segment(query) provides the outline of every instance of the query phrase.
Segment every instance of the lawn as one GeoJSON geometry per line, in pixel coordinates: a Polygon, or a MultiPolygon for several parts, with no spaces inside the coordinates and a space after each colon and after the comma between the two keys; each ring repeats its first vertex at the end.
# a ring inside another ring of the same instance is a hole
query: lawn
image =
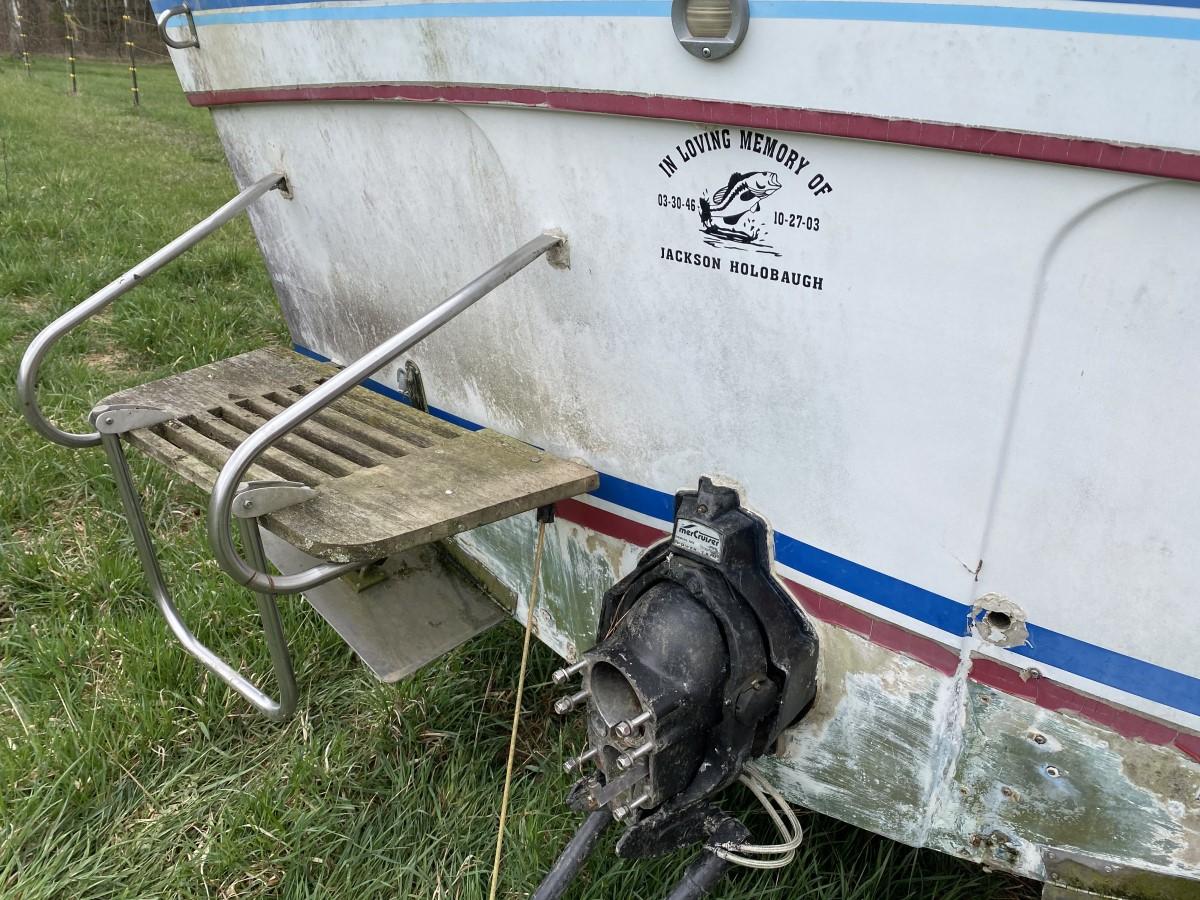
{"type": "MultiPolygon", "coordinates": [[[[211,897],[485,898],[520,650],[517,626],[496,628],[398,686],[379,686],[302,599],[282,602],[302,692],[299,714],[283,728],[267,724],[177,647],[147,595],[100,451],[51,447],[24,426],[11,389],[22,348],[37,329],[233,195],[233,183],[207,113],[188,107],[168,66],[142,68],[142,110],[132,110],[124,64],[81,62],[78,97],[68,96],[64,61],[36,58],[31,80],[8,58],[0,61],[0,383],[7,385],[0,403],[0,895],[7,898],[211,897]]],[[[117,389],[287,338],[252,234],[242,218],[166,269],[56,348],[43,379],[45,406],[61,423],[80,423],[92,401],[117,389]]],[[[777,873],[737,873],[722,885],[719,897],[839,900],[1012,900],[1035,897],[1032,888],[933,853],[913,850],[806,812],[807,840],[794,866],[777,873]]],[[[561,803],[570,783],[560,764],[584,740],[579,722],[562,722],[551,714],[553,655],[538,645],[533,653],[512,803],[501,897],[522,897],[533,889],[577,822],[561,803]]],[[[200,495],[134,460],[177,600],[200,635],[261,679],[268,669],[250,598],[221,576],[207,554],[200,495]]],[[[654,898],[664,896],[691,854],[634,864],[615,859],[610,840],[601,847],[572,897],[654,898]]],[[[730,810],[750,811],[750,795],[731,791],[730,810]]]]}

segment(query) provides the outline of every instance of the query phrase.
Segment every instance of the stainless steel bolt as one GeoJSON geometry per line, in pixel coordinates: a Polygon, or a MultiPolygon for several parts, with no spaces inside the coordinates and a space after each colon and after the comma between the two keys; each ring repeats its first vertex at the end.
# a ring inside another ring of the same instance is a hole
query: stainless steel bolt
{"type": "Polygon", "coordinates": [[[587,666],[586,661],[581,661],[573,665],[555,670],[551,677],[556,686],[563,686],[575,675],[582,671],[587,666]]]}
{"type": "Polygon", "coordinates": [[[652,752],[655,748],[654,742],[650,741],[630,751],[620,754],[617,759],[617,764],[620,769],[625,770],[632,768],[636,760],[645,756],[652,752]]]}
{"type": "Polygon", "coordinates": [[[651,795],[649,791],[647,791],[629,803],[630,808],[639,808],[648,804],[651,799],[651,795]]]}
{"type": "Polygon", "coordinates": [[[583,765],[597,757],[598,753],[597,748],[591,748],[578,756],[570,759],[563,763],[563,768],[566,773],[570,774],[576,770],[582,768],[583,765]]]}
{"type": "Polygon", "coordinates": [[[632,719],[624,720],[619,722],[613,726],[613,733],[619,737],[626,738],[630,738],[636,729],[650,721],[653,714],[649,711],[645,711],[632,719]]]}
{"type": "Polygon", "coordinates": [[[568,697],[559,698],[554,705],[554,711],[560,715],[564,715],[588,699],[589,693],[586,689],[581,691],[568,697]]]}

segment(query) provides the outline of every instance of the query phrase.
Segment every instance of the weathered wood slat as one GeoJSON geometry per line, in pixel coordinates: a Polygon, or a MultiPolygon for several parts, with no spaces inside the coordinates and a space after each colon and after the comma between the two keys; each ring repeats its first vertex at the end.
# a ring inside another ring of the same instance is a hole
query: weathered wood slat
{"type": "MultiPolygon", "coordinates": [[[[129,437],[130,442],[135,444],[147,435],[155,436],[169,444],[187,453],[207,466],[219,470],[228,459],[233,451],[189,427],[177,422],[169,422],[155,427],[131,433],[129,437]]],[[[254,480],[279,480],[280,475],[256,464],[251,466],[246,475],[254,480]]],[[[169,460],[162,460],[169,465],[169,460]]]]}
{"type": "MultiPolygon", "coordinates": [[[[554,457],[514,439],[486,430],[469,432],[399,403],[357,388],[264,451],[246,475],[251,480],[287,479],[311,485],[317,491],[313,499],[265,517],[267,528],[301,550],[330,561],[367,561],[384,557],[596,488],[599,478],[590,468],[554,457]]],[[[125,435],[129,443],[201,487],[210,488],[235,447],[271,417],[297,401],[336,369],[281,350],[261,350],[117,394],[103,402],[149,406],[171,412],[170,421],[125,435]]]]}
{"type": "Polygon", "coordinates": [[[113,394],[102,401],[102,405],[126,404],[159,408],[177,417],[210,409],[244,397],[257,396],[286,384],[309,383],[335,373],[335,367],[308,360],[291,351],[271,348],[251,352],[113,394]]]}
{"type": "MultiPolygon", "coordinates": [[[[361,442],[343,430],[339,431],[315,419],[311,419],[296,429],[294,433],[301,435],[312,442],[341,455],[363,467],[369,467],[384,463],[396,455],[384,452],[369,444],[361,442]]],[[[264,418],[270,418],[287,408],[264,397],[246,399],[239,405],[264,418]]]]}
{"type": "Polygon", "coordinates": [[[218,470],[208,465],[190,452],[175,445],[147,428],[132,433],[127,437],[130,443],[151,458],[161,463],[191,483],[205,490],[211,490],[216,481],[218,470]]]}
{"type": "MultiPolygon", "coordinates": [[[[356,420],[333,407],[316,414],[311,421],[321,423],[337,433],[344,433],[393,457],[405,455],[413,450],[414,446],[411,442],[401,440],[388,433],[372,427],[356,420]]],[[[283,406],[289,406],[302,396],[287,390],[269,392],[265,397],[283,406]]]]}
{"type": "Polygon", "coordinates": [[[380,558],[594,489],[598,484],[598,475],[584,466],[545,454],[520,441],[483,429],[451,441],[317,487],[314,499],[268,517],[268,528],[301,550],[331,561],[369,560],[380,558]]]}
{"type": "MultiPolygon", "coordinates": [[[[361,466],[326,448],[311,442],[300,433],[300,428],[272,443],[278,448],[334,477],[341,477],[360,470],[361,466]]],[[[225,422],[235,426],[247,435],[266,423],[266,419],[237,405],[231,404],[218,408],[215,415],[225,422]]]]}
{"type": "Polygon", "coordinates": [[[459,436],[465,429],[437,419],[400,401],[385,397],[376,392],[363,387],[359,387],[347,394],[347,398],[372,407],[390,417],[404,420],[409,426],[438,437],[451,438],[459,436]]]}
{"type": "MultiPolygon", "coordinates": [[[[455,438],[461,431],[451,431],[449,435],[413,424],[410,417],[401,415],[400,411],[412,411],[398,401],[392,401],[397,410],[388,410],[371,403],[365,403],[357,392],[351,392],[333,404],[332,408],[373,427],[387,432],[417,447],[426,448],[444,440],[455,438]]],[[[308,389],[301,389],[297,393],[309,393],[308,389]]]]}
{"type": "MultiPolygon", "coordinates": [[[[258,458],[259,464],[284,478],[314,486],[328,480],[330,475],[275,446],[267,448],[258,458]]],[[[232,451],[246,438],[245,433],[210,413],[204,412],[183,418],[184,423],[205,436],[232,451]]]]}

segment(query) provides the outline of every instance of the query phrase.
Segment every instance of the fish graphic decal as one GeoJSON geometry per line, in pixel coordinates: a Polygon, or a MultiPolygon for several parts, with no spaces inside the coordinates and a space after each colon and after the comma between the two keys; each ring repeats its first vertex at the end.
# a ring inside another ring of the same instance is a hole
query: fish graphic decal
{"type": "Polygon", "coordinates": [[[714,192],[711,197],[703,196],[699,199],[700,215],[702,231],[719,239],[750,244],[756,243],[760,235],[760,229],[746,218],[748,214],[758,212],[761,207],[761,201],[777,192],[782,186],[778,176],[772,172],[733,173],[727,183],[714,192]]]}

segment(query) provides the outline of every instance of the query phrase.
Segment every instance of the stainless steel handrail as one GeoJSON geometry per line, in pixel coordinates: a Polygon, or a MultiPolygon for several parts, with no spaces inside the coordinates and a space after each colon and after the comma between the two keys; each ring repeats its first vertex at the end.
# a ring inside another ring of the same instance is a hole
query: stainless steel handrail
{"type": "Polygon", "coordinates": [[[101,443],[101,435],[97,432],[73,433],[62,430],[47,419],[40,409],[37,399],[38,374],[43,359],[56,342],[80,324],[93,316],[162,267],[203,240],[265,193],[284,186],[286,181],[282,174],[274,173],[253,183],[216,211],[42,329],[29,345],[20,363],[17,380],[17,391],[24,417],[33,429],[50,441],[71,448],[93,447],[101,443]]]}
{"type": "MultiPolygon", "coordinates": [[[[118,493],[130,527],[136,551],[145,572],[152,596],[169,627],[186,651],[272,722],[283,722],[290,718],[296,707],[298,694],[293,667],[280,615],[273,596],[260,592],[254,593],[279,692],[279,700],[273,699],[198,639],[184,621],[173,601],[156,554],[152,538],[119,435],[103,434],[101,440],[118,487],[118,493]]],[[[256,565],[265,568],[266,562],[257,519],[239,519],[239,527],[248,553],[256,565]]]]}
{"type": "Polygon", "coordinates": [[[542,255],[564,243],[562,235],[546,233],[530,241],[493,266],[422,317],[345,368],[251,433],[234,451],[221,470],[211,494],[208,517],[210,546],[220,566],[238,582],[256,591],[273,594],[292,593],[309,589],[359,567],[362,563],[322,563],[296,574],[274,576],[247,563],[237,552],[231,533],[233,501],[246,472],[258,456],[274,442],[322,410],[542,255]]]}

